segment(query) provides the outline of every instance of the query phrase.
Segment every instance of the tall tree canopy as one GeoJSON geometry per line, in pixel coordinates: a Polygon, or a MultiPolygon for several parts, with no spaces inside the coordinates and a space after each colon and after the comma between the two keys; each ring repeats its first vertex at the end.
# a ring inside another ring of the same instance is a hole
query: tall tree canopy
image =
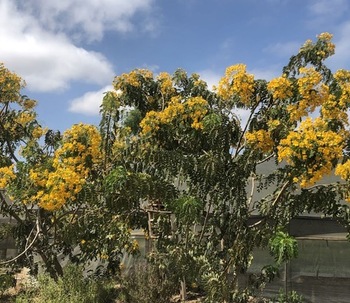
{"type": "MultiPolygon", "coordinates": [[[[103,258],[116,265],[123,248],[127,247],[132,252],[138,247],[129,240],[129,229],[139,227],[147,228],[145,212],[147,205],[160,204],[175,215],[175,227],[170,228],[166,217],[158,217],[159,231],[152,257],[155,263],[178,270],[173,275],[177,282],[195,281],[205,289],[208,302],[236,302],[254,290],[248,286],[241,287],[237,282],[238,274],[247,270],[252,262],[252,250],[257,247],[266,247],[275,235],[279,237],[292,218],[306,212],[315,211],[335,218],[349,230],[349,208],[341,201],[350,199],[350,176],[348,110],[350,103],[350,72],[345,70],[331,71],[325,64],[325,60],[334,53],[335,47],[329,33],[322,33],[315,42],[308,40],[283,70],[281,76],[268,81],[256,79],[242,63],[228,67],[218,85],[211,90],[198,74],[188,76],[184,70],[178,70],[172,75],[165,73],[155,75],[149,70],[135,70],[114,78],[114,91],[106,93],[102,103],[100,129],[87,125],[75,125],[61,136],[57,132],[43,130],[36,122],[34,108],[35,102],[20,95],[21,80],[2,66],[1,83],[0,186],[5,187],[13,200],[12,206],[2,203],[3,212],[19,216],[18,221],[26,220],[24,236],[28,241],[22,245],[28,250],[28,243],[38,232],[47,236],[33,239],[32,249],[36,252],[50,248],[55,254],[71,252],[77,244],[81,249],[80,261],[103,258]],[[324,184],[324,177],[334,173],[343,181],[324,184]],[[244,112],[248,120],[241,122],[238,114],[244,112]],[[260,168],[267,163],[271,169],[268,173],[260,168]]],[[[276,268],[272,267],[255,278],[262,285],[276,273],[276,268]]],[[[275,259],[287,261],[288,255],[275,259]]]]}

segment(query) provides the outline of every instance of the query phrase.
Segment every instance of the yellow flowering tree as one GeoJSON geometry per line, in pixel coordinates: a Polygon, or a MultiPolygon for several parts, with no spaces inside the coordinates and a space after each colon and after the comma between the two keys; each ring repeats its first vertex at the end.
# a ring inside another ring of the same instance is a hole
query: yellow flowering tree
{"type": "MultiPolygon", "coordinates": [[[[250,267],[252,250],[256,247],[264,247],[295,217],[304,212],[315,211],[334,217],[349,229],[349,208],[342,206],[343,198],[348,199],[350,190],[348,183],[350,179],[348,117],[350,90],[350,72],[343,69],[333,73],[325,64],[325,60],[335,52],[331,34],[323,33],[318,36],[315,42],[308,40],[283,70],[281,75],[269,81],[256,79],[242,63],[227,68],[217,86],[212,89],[196,74],[188,76],[184,70],[178,70],[171,76],[165,73],[154,76],[150,71],[138,70],[116,77],[114,81],[115,91],[107,94],[102,105],[101,133],[107,146],[110,169],[116,165],[123,165],[130,174],[142,174],[149,182],[152,192],[143,203],[153,205],[155,201],[175,214],[175,230],[163,224],[152,259],[161,263],[163,268],[177,268],[169,276],[181,285],[183,298],[186,293],[186,285],[195,284],[204,288],[209,302],[244,302],[245,295],[255,293],[252,287],[241,288],[237,282],[238,273],[246,271],[250,267]],[[324,178],[335,173],[344,181],[324,185],[324,178]],[[237,114],[244,109],[249,119],[242,124],[237,114]],[[126,106],[130,110],[123,115],[126,106]]],[[[272,266],[253,278],[256,283],[264,284],[276,274],[276,267],[272,266]]],[[[297,255],[294,250],[289,257],[297,255]]],[[[274,245],[279,243],[277,237],[274,245]]]]}
{"type": "MultiPolygon", "coordinates": [[[[246,272],[251,264],[253,248],[273,245],[272,253],[284,251],[278,244],[295,243],[285,231],[291,219],[305,212],[315,211],[335,218],[350,231],[349,207],[343,204],[345,200],[350,200],[350,174],[348,114],[350,91],[350,71],[342,70],[332,72],[325,64],[325,60],[335,52],[331,34],[323,33],[314,41],[308,40],[284,68],[281,75],[269,81],[255,78],[243,63],[228,67],[218,85],[211,90],[198,74],[189,75],[183,70],[178,70],[172,75],[165,73],[154,75],[151,71],[140,69],[116,77],[113,82],[114,90],[106,93],[101,106],[101,120],[99,128],[81,124],[73,126],[62,134],[43,128],[37,123],[34,108],[36,102],[20,95],[22,80],[3,66],[1,70],[0,171],[0,185],[13,197],[11,206],[2,198],[1,207],[3,213],[15,217],[20,228],[23,249],[40,255],[54,277],[62,273],[58,259],[59,254],[71,256],[72,260],[82,262],[94,259],[105,260],[110,271],[116,272],[123,248],[132,253],[137,250],[137,244],[130,240],[130,231],[134,228],[144,228],[147,236],[147,207],[170,211],[174,215],[172,225],[167,217],[159,217],[154,248],[149,258],[167,278],[180,285],[182,298],[186,298],[186,286],[196,285],[205,291],[207,302],[246,302],[248,295],[254,295],[257,286],[264,285],[277,274],[279,262],[268,266],[249,280],[254,282],[243,286],[238,283],[238,274],[246,272]],[[325,183],[325,176],[338,175],[340,182],[325,183]],[[242,122],[238,116],[244,110],[248,119],[242,122]],[[78,245],[81,253],[75,256],[72,251],[78,245]]],[[[295,245],[291,245],[286,255],[274,257],[285,262],[296,255],[295,245]]]]}
{"type": "Polygon", "coordinates": [[[148,182],[144,177],[124,173],[122,169],[115,174],[124,188],[117,189],[122,193],[117,197],[121,200],[119,204],[104,194],[110,186],[106,158],[106,154],[103,149],[102,136],[97,126],[77,124],[66,130],[62,135],[56,131],[45,129],[37,122],[35,108],[36,102],[20,94],[25,84],[20,77],[6,69],[4,65],[0,65],[0,204],[2,216],[14,218],[17,224],[12,226],[12,235],[16,239],[19,252],[18,256],[4,263],[26,265],[35,270],[36,266],[33,260],[34,255],[40,256],[46,270],[55,278],[63,274],[59,256],[63,255],[75,262],[84,263],[96,259],[105,262],[109,271],[118,272],[118,263],[123,251],[133,253],[137,251],[137,246],[130,240],[130,230],[134,225],[129,210],[135,205],[127,203],[141,196],[131,197],[128,192],[135,192],[135,186],[139,189],[138,179],[148,182]],[[72,252],[80,247],[80,254],[72,252]]]}

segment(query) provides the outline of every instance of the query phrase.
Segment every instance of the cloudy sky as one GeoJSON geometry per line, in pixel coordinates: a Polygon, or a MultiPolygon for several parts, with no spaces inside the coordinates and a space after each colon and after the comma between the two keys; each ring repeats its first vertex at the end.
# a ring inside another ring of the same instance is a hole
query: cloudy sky
{"type": "Polygon", "coordinates": [[[336,55],[328,61],[333,70],[340,68],[350,69],[350,1],[346,0],[62,0],[58,1],[44,0],[0,0],[0,60],[11,70],[22,76],[26,81],[27,87],[24,93],[38,101],[39,120],[43,125],[53,129],[65,130],[75,123],[81,122],[99,124],[99,106],[104,92],[110,89],[114,76],[139,68],[149,68],[156,74],[163,71],[172,73],[178,68],[183,68],[189,73],[197,72],[211,85],[216,84],[227,66],[238,63],[245,63],[249,71],[259,78],[269,79],[278,75],[289,59],[307,39],[315,39],[316,35],[326,31],[333,34],[336,45],[336,55]]]}

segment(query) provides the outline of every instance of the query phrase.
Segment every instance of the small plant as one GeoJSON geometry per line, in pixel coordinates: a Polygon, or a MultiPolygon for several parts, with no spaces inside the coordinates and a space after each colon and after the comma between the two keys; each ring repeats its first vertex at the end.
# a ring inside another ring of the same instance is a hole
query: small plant
{"type": "Polygon", "coordinates": [[[4,273],[0,273],[0,299],[8,289],[15,286],[16,282],[15,278],[14,278],[13,274],[5,272],[4,273]]]}
{"type": "Polygon", "coordinates": [[[171,281],[171,277],[169,277],[166,269],[160,266],[143,262],[137,262],[123,278],[122,285],[123,291],[120,297],[126,303],[149,303],[153,302],[162,303],[168,303],[173,295],[178,292],[178,284],[171,281]]]}
{"type": "Polygon", "coordinates": [[[38,285],[24,291],[24,293],[17,297],[16,303],[27,303],[31,302],[42,303],[104,303],[111,302],[112,291],[109,291],[113,288],[108,289],[108,285],[101,286],[103,285],[89,278],[84,278],[82,268],[71,265],[65,268],[63,276],[56,281],[46,274],[38,276],[38,285]]]}
{"type": "Polygon", "coordinates": [[[271,239],[269,242],[271,255],[274,257],[277,264],[282,264],[283,262],[287,262],[293,258],[296,258],[298,254],[298,246],[297,241],[286,233],[282,231],[278,231],[271,239]]]}
{"type": "Polygon", "coordinates": [[[303,301],[303,297],[296,292],[294,291],[292,291],[288,293],[287,294],[282,291],[281,290],[279,294],[277,297],[273,302],[278,303],[302,303],[303,301]]]}

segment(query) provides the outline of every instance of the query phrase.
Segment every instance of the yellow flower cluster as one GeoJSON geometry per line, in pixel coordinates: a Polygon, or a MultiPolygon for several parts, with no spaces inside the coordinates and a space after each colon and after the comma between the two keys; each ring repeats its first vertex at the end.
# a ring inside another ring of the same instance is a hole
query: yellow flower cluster
{"type": "Polygon", "coordinates": [[[7,187],[10,182],[16,178],[16,176],[14,172],[14,165],[12,165],[10,166],[1,167],[0,170],[0,189],[3,189],[7,187]]]}
{"type": "Polygon", "coordinates": [[[343,153],[344,138],[341,134],[328,130],[326,122],[319,117],[314,120],[308,118],[300,124],[299,130],[290,132],[286,139],[282,139],[278,148],[278,160],[281,161],[285,160],[289,164],[293,166],[299,172],[297,177],[294,178],[294,181],[299,183],[303,187],[309,186],[321,179],[325,175],[330,173],[332,169],[332,162],[341,158],[343,153]]]}
{"type": "Polygon", "coordinates": [[[127,74],[128,73],[125,73],[115,78],[114,83],[114,87],[117,91],[121,89],[122,90],[125,85],[130,85],[134,87],[141,87],[142,83],[142,78],[144,78],[146,82],[150,79],[153,79],[153,74],[151,71],[144,69],[136,69],[127,74]]]}
{"type": "Polygon", "coordinates": [[[350,104],[350,71],[344,70],[342,69],[337,71],[334,75],[334,77],[337,81],[339,86],[340,86],[342,92],[339,101],[339,106],[342,108],[348,107],[350,104]]]}
{"type": "Polygon", "coordinates": [[[335,52],[335,44],[331,42],[333,35],[327,32],[323,33],[322,33],[316,37],[320,40],[318,41],[322,42],[324,44],[323,49],[324,50],[320,51],[318,55],[322,57],[324,59],[331,55],[333,55],[335,52]]]}
{"type": "Polygon", "coordinates": [[[269,120],[267,123],[268,126],[270,130],[274,130],[275,129],[280,125],[281,125],[281,122],[279,120],[273,119],[274,120],[269,120]]]}
{"type": "Polygon", "coordinates": [[[185,103],[186,111],[189,117],[192,121],[191,127],[198,130],[199,129],[203,129],[203,127],[202,120],[208,111],[208,102],[201,97],[194,97],[192,98],[191,98],[185,103]]]}
{"type": "Polygon", "coordinates": [[[348,118],[347,110],[346,106],[342,106],[339,102],[343,102],[333,94],[330,94],[328,98],[323,104],[321,110],[321,115],[324,120],[335,120],[340,121],[345,125],[349,125],[348,118]]]}
{"type": "Polygon", "coordinates": [[[27,110],[31,110],[36,106],[37,102],[35,100],[29,99],[24,99],[21,103],[24,109],[27,110]]]}
{"type": "Polygon", "coordinates": [[[301,46],[300,52],[305,52],[316,49],[316,54],[318,58],[319,59],[323,60],[334,54],[335,50],[335,46],[331,41],[333,36],[329,33],[325,32],[317,36],[318,40],[316,44],[313,43],[312,40],[307,40],[302,47],[301,46]]]}
{"type": "Polygon", "coordinates": [[[247,144],[255,148],[260,150],[265,153],[269,152],[273,149],[274,143],[269,132],[265,130],[262,129],[257,131],[251,132],[247,132],[245,135],[246,140],[247,144]]]}
{"type": "Polygon", "coordinates": [[[153,111],[148,112],[143,120],[141,121],[140,126],[144,135],[155,133],[159,130],[162,125],[175,125],[180,124],[185,125],[186,122],[191,121],[191,127],[195,129],[203,129],[203,124],[201,122],[208,110],[208,102],[201,97],[193,97],[184,102],[182,102],[180,97],[172,97],[172,98],[167,107],[163,110],[159,112],[153,111]]]}
{"type": "Polygon", "coordinates": [[[147,135],[145,134],[150,134],[154,133],[158,131],[160,127],[160,122],[158,118],[159,113],[155,111],[149,111],[144,118],[140,123],[140,126],[142,130],[142,134],[147,135]]]}
{"type": "Polygon", "coordinates": [[[200,79],[200,75],[195,73],[194,72],[191,76],[191,77],[194,81],[193,83],[195,87],[196,87],[200,88],[205,89],[207,88],[207,84],[204,80],[200,79]]]}
{"type": "Polygon", "coordinates": [[[32,131],[32,134],[33,138],[37,139],[44,135],[44,133],[45,135],[48,129],[47,128],[43,128],[40,126],[35,127],[32,131]]]}
{"type": "MultiPolygon", "coordinates": [[[[344,180],[348,182],[350,181],[350,160],[347,160],[346,162],[342,164],[338,164],[335,170],[335,174],[339,176],[344,180]]],[[[347,202],[350,202],[350,190],[348,187],[345,196],[345,198],[347,202]]]]}
{"type": "Polygon", "coordinates": [[[239,64],[228,67],[225,72],[225,75],[219,82],[217,90],[218,90],[218,95],[224,100],[230,100],[231,98],[238,97],[240,102],[249,107],[254,90],[254,75],[246,73],[246,65],[242,64],[239,64]]]}
{"type": "Polygon", "coordinates": [[[309,49],[313,46],[313,41],[311,39],[307,39],[309,40],[306,40],[302,47],[301,46],[300,51],[304,50],[309,49]]]}
{"type": "Polygon", "coordinates": [[[89,125],[79,124],[74,126],[63,134],[63,146],[55,152],[51,170],[37,171],[39,170],[31,170],[29,174],[30,179],[39,189],[34,199],[38,200],[38,205],[44,209],[53,211],[60,208],[69,201],[74,201],[77,194],[81,191],[92,168],[96,164],[101,160],[101,155],[100,146],[101,140],[100,135],[96,127],[89,125]]]}
{"type": "Polygon", "coordinates": [[[293,96],[291,81],[286,78],[284,76],[273,79],[268,83],[267,88],[272,95],[274,100],[278,100],[277,99],[281,100],[289,98],[293,96]]]}
{"type": "Polygon", "coordinates": [[[347,111],[350,104],[350,71],[342,70],[338,70],[334,75],[334,77],[337,82],[338,86],[340,89],[340,93],[337,92],[333,93],[329,93],[328,98],[323,102],[321,110],[321,114],[324,120],[337,120],[343,123],[344,126],[349,124],[347,111]]]}
{"type": "Polygon", "coordinates": [[[342,164],[338,164],[335,170],[335,174],[339,176],[344,180],[346,181],[350,181],[350,160],[347,160],[346,162],[342,164]]]}
{"type": "Polygon", "coordinates": [[[0,84],[1,90],[0,103],[11,102],[18,102],[20,95],[19,93],[21,88],[24,86],[24,83],[20,77],[16,74],[11,72],[6,68],[5,67],[3,63],[0,63],[0,84]]]}
{"type": "Polygon", "coordinates": [[[34,186],[39,187],[45,187],[46,185],[49,173],[47,169],[41,171],[39,166],[31,169],[30,168],[29,174],[29,178],[34,186]]]}
{"type": "Polygon", "coordinates": [[[290,114],[290,118],[292,121],[296,121],[305,116],[310,112],[312,113],[317,107],[322,105],[329,95],[329,87],[321,82],[322,80],[322,75],[313,68],[303,67],[299,70],[301,77],[297,80],[298,90],[301,98],[297,104],[289,105],[288,110],[290,114]]]}
{"type": "Polygon", "coordinates": [[[180,97],[173,97],[170,102],[168,106],[162,111],[157,113],[158,115],[159,122],[162,124],[169,124],[173,122],[176,118],[181,118],[183,115],[185,110],[185,106],[181,101],[180,97]]]}
{"type": "Polygon", "coordinates": [[[160,88],[162,95],[167,97],[172,95],[175,93],[175,89],[173,86],[171,75],[165,72],[163,72],[158,75],[157,79],[160,83],[160,88]]]}
{"type": "Polygon", "coordinates": [[[20,112],[19,115],[15,118],[15,122],[16,122],[22,126],[23,127],[24,127],[30,122],[34,120],[36,116],[34,112],[22,111],[24,112],[20,112]]]}

